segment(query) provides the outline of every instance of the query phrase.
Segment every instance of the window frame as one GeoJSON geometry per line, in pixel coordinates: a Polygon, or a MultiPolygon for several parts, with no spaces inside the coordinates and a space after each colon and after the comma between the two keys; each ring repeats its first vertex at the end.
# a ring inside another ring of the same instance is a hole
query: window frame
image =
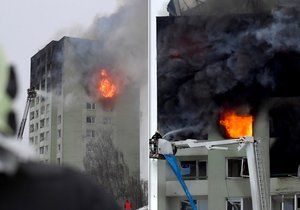
{"type": "Polygon", "coordinates": [[[186,180],[205,180],[209,177],[207,175],[208,161],[205,159],[194,159],[190,160],[180,160],[180,168],[182,171],[182,162],[191,162],[195,161],[196,169],[195,168],[196,172],[196,175],[194,176],[183,176],[183,179],[186,180]],[[199,173],[199,162],[205,162],[206,164],[206,176],[200,176],[199,173]]]}
{"type": "MultiPolygon", "coordinates": [[[[248,170],[248,174],[244,174],[243,171],[244,173],[244,169],[243,167],[245,163],[245,161],[247,162],[247,159],[247,158],[243,156],[241,157],[226,157],[225,162],[226,160],[226,179],[234,179],[249,178],[249,167],[248,170]],[[241,162],[241,166],[239,170],[239,176],[229,176],[229,160],[240,160],[241,162]]],[[[247,168],[248,166],[248,162],[247,164],[247,168]]]]}
{"type": "Polygon", "coordinates": [[[95,124],[95,116],[87,116],[86,119],[86,123],[89,124],[95,124]],[[89,120],[88,121],[89,117],[91,119],[90,122],[88,122],[89,120]]]}
{"type": "Polygon", "coordinates": [[[230,201],[233,202],[240,202],[240,206],[241,206],[240,210],[243,210],[244,209],[244,205],[243,198],[241,197],[228,197],[230,198],[226,198],[226,210],[233,210],[228,208],[228,204],[230,201]]]}

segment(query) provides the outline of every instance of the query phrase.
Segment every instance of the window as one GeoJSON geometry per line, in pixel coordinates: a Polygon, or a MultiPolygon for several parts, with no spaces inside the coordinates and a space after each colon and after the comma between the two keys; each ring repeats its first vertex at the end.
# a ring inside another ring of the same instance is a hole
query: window
{"type": "Polygon", "coordinates": [[[34,124],[31,124],[30,127],[29,131],[30,129],[30,133],[34,132],[34,124]]]}
{"type": "Polygon", "coordinates": [[[111,124],[111,118],[109,117],[104,117],[103,120],[103,124],[111,124]]]}
{"type": "Polygon", "coordinates": [[[61,136],[61,129],[58,129],[58,138],[62,137],[61,136]]]}
{"type": "Polygon", "coordinates": [[[95,131],[93,130],[88,130],[90,129],[86,130],[86,137],[95,137],[95,131]]]}
{"type": "Polygon", "coordinates": [[[29,139],[30,145],[32,145],[34,144],[34,137],[30,137],[30,141],[29,139]]]}
{"type": "Polygon", "coordinates": [[[33,100],[31,101],[30,102],[30,106],[31,108],[34,107],[35,103],[35,101],[33,100]]]}
{"type": "Polygon", "coordinates": [[[241,202],[242,204],[241,200],[243,200],[239,198],[235,199],[230,198],[228,199],[227,200],[227,210],[239,210],[243,209],[241,207],[241,202]]]}
{"type": "Polygon", "coordinates": [[[42,154],[44,154],[44,147],[40,147],[39,149],[39,153],[42,154]]]}
{"type": "Polygon", "coordinates": [[[86,121],[86,122],[92,124],[90,123],[95,123],[95,117],[93,116],[87,116],[86,121]]]}
{"type": "Polygon", "coordinates": [[[48,103],[46,106],[46,113],[49,113],[50,109],[50,105],[48,103]]]}
{"type": "Polygon", "coordinates": [[[227,177],[248,177],[249,175],[248,167],[247,162],[247,160],[248,159],[240,157],[242,158],[228,158],[227,161],[227,177]]]}
{"type": "Polygon", "coordinates": [[[39,110],[36,110],[36,118],[40,117],[39,116],[39,110]]]}
{"type": "Polygon", "coordinates": [[[41,109],[41,114],[42,116],[45,112],[45,106],[42,106],[41,109]]]}
{"type": "Polygon", "coordinates": [[[45,154],[48,154],[48,146],[49,145],[45,146],[45,154]]]}
{"type": "Polygon", "coordinates": [[[40,128],[43,128],[45,125],[45,119],[41,119],[43,120],[40,120],[40,128]]]}
{"type": "Polygon", "coordinates": [[[198,173],[197,177],[200,178],[207,178],[207,161],[198,161],[198,173]]]}
{"type": "Polygon", "coordinates": [[[61,115],[58,115],[57,122],[57,124],[61,124],[61,115]]]}
{"type": "Polygon", "coordinates": [[[86,108],[89,110],[95,110],[95,103],[86,103],[86,108]]]}
{"type": "Polygon", "coordinates": [[[44,133],[41,133],[40,136],[40,142],[44,141],[45,136],[44,133]]]}
{"type": "Polygon", "coordinates": [[[35,125],[37,131],[39,128],[39,124],[37,123],[35,125]]]}
{"type": "Polygon", "coordinates": [[[48,128],[49,124],[49,118],[46,118],[46,125],[48,128]]]}
{"type": "Polygon", "coordinates": [[[47,131],[46,134],[45,140],[49,140],[49,131],[47,131]]]}
{"type": "Polygon", "coordinates": [[[36,105],[39,104],[39,97],[36,97],[36,105]]]}
{"type": "Polygon", "coordinates": [[[61,146],[62,145],[58,144],[58,151],[61,151],[61,146]]]}
{"type": "MultiPolygon", "coordinates": [[[[186,200],[181,202],[181,206],[180,210],[192,210],[192,208],[189,202],[189,200],[186,200]]],[[[197,205],[197,201],[195,199],[194,201],[195,205],[197,205]]]]}
{"type": "Polygon", "coordinates": [[[35,136],[35,144],[38,144],[38,136],[35,136]]]}
{"type": "Polygon", "coordinates": [[[31,112],[30,113],[30,120],[34,119],[34,111],[33,111],[31,112]]]}
{"type": "Polygon", "coordinates": [[[196,176],[196,161],[183,161],[181,162],[182,174],[184,178],[195,178],[196,176]]]}
{"type": "Polygon", "coordinates": [[[207,177],[207,161],[205,160],[195,160],[193,161],[181,161],[181,168],[182,174],[184,179],[206,179],[207,177]]]}

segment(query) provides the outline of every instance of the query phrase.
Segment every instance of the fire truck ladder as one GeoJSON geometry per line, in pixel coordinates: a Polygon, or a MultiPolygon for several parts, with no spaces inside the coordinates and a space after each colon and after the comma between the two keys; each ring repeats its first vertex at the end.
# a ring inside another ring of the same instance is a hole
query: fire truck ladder
{"type": "Polygon", "coordinates": [[[270,204],[269,187],[264,161],[262,154],[260,141],[255,141],[253,137],[242,137],[238,139],[233,139],[214,141],[205,141],[190,139],[179,141],[170,142],[164,139],[160,138],[156,133],[150,141],[150,158],[160,158],[163,153],[163,155],[170,154],[174,154],[177,149],[193,148],[200,147],[204,147],[210,150],[226,150],[229,148],[225,145],[238,145],[237,149],[239,152],[242,148],[246,148],[247,157],[249,173],[250,185],[251,189],[252,203],[253,210],[270,210],[270,204]]]}
{"type": "Polygon", "coordinates": [[[35,90],[34,87],[27,89],[27,99],[25,108],[22,119],[18,132],[17,137],[17,139],[22,140],[23,136],[23,134],[26,122],[29,109],[31,103],[36,96],[37,95],[35,90]]]}
{"type": "Polygon", "coordinates": [[[258,143],[257,141],[252,144],[248,144],[246,149],[247,153],[249,172],[252,176],[250,176],[250,181],[252,198],[253,202],[253,209],[269,210],[270,208],[270,200],[268,186],[269,186],[267,176],[265,169],[264,158],[263,160],[262,153],[262,149],[259,142],[258,143]]]}

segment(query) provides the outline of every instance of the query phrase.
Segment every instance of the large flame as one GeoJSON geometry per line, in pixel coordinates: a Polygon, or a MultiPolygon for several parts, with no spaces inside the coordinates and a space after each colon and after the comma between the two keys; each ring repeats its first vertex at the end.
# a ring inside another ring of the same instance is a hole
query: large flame
{"type": "Polygon", "coordinates": [[[108,98],[106,99],[112,98],[117,95],[118,91],[118,87],[117,86],[113,80],[113,79],[108,73],[106,69],[101,69],[100,74],[100,80],[98,84],[98,89],[100,93],[103,98],[108,98]]]}
{"type": "Polygon", "coordinates": [[[220,123],[225,129],[226,133],[229,138],[237,138],[245,136],[252,136],[253,134],[252,123],[253,125],[253,116],[249,115],[239,115],[234,111],[225,111],[227,112],[223,112],[220,119],[220,123]]]}

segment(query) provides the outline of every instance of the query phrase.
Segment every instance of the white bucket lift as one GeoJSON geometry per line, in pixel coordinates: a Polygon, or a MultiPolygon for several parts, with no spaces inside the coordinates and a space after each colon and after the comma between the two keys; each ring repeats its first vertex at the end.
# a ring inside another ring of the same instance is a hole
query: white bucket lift
{"type": "MultiPolygon", "coordinates": [[[[161,138],[161,137],[157,132],[150,140],[150,159],[160,159],[165,154],[174,154],[177,149],[182,149],[200,147],[204,147],[209,150],[227,150],[226,145],[237,145],[238,152],[239,151],[244,148],[246,149],[248,163],[250,184],[251,189],[252,203],[253,210],[270,210],[270,191],[267,179],[264,162],[261,152],[260,145],[259,141],[257,141],[252,137],[242,137],[238,139],[232,139],[216,141],[199,140],[189,139],[182,141],[175,141],[171,142],[161,138]]],[[[153,210],[166,210],[161,208],[157,205],[159,198],[159,189],[154,191],[150,191],[150,202],[156,202],[154,203],[149,203],[150,209],[153,210]]],[[[159,177],[159,170],[157,166],[157,161],[150,161],[150,175],[149,180],[156,180],[155,178],[159,177]]],[[[159,183],[149,183],[155,185],[159,188],[159,183]]]]}

